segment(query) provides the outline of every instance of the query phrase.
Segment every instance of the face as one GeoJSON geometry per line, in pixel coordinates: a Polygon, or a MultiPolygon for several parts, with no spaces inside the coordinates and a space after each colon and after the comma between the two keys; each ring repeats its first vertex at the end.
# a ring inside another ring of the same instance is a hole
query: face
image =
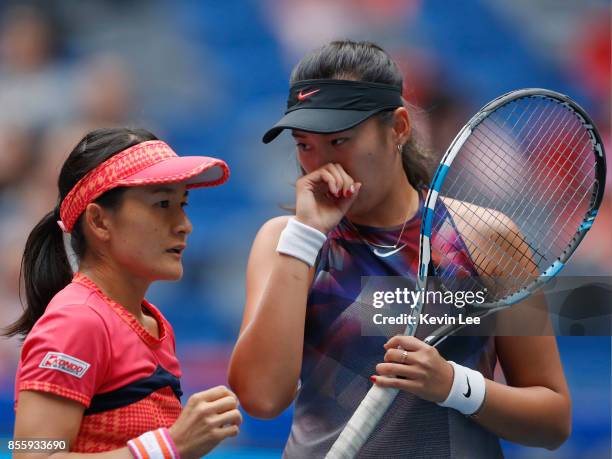
{"type": "Polygon", "coordinates": [[[185,211],[188,193],[184,184],[164,185],[128,188],[122,197],[122,205],[108,216],[109,254],[120,266],[131,274],[147,281],[164,280],[177,280],[181,278],[183,271],[181,256],[186,246],[187,235],[193,230],[185,211]]]}
{"type": "Polygon", "coordinates": [[[351,209],[351,214],[366,210],[372,206],[377,204],[386,194],[391,186],[395,183],[395,178],[403,173],[401,165],[401,158],[393,142],[393,131],[392,127],[384,125],[374,116],[354,128],[334,134],[319,134],[296,130],[291,131],[296,143],[298,159],[302,167],[307,174],[331,162],[340,164],[352,179],[362,183],[362,188],[357,199],[351,209]]]}

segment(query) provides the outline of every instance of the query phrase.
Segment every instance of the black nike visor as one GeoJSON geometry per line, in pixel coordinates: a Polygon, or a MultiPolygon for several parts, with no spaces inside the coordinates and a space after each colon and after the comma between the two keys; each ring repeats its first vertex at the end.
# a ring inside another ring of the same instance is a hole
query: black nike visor
{"type": "Polygon", "coordinates": [[[403,102],[400,88],[390,85],[348,80],[319,79],[321,80],[302,80],[295,83],[291,86],[285,114],[275,125],[264,134],[262,141],[268,143],[275,139],[284,129],[295,129],[308,132],[328,134],[343,131],[354,127],[374,115],[383,111],[397,108],[403,106],[403,102]]]}

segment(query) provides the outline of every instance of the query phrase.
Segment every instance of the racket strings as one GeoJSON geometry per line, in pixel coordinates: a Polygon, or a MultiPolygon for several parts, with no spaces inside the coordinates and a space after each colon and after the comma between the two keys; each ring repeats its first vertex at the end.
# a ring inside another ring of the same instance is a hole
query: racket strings
{"type": "MultiPolygon", "coordinates": [[[[582,122],[566,105],[545,97],[528,97],[513,102],[493,113],[477,126],[462,147],[439,193],[439,199],[451,198],[448,204],[449,214],[466,245],[477,270],[487,273],[497,271],[512,279],[511,286],[496,292],[496,296],[503,296],[516,288],[516,284],[527,285],[558,257],[576,235],[576,229],[589,209],[595,170],[592,139],[582,122]],[[483,228],[495,228],[486,235],[483,234],[483,228]]],[[[447,250],[454,245],[454,240],[438,233],[431,251],[439,250],[437,269],[459,262],[458,253],[447,250]]],[[[447,270],[447,283],[452,284],[458,268],[447,270]]],[[[443,211],[436,211],[436,219],[448,218],[443,211]]]]}
{"type": "MultiPolygon", "coordinates": [[[[548,220],[555,212],[558,205],[563,206],[559,212],[554,223],[558,223],[559,219],[567,210],[573,204],[577,206],[582,203],[586,203],[584,199],[574,200],[581,190],[588,196],[591,190],[588,186],[592,182],[593,176],[582,172],[577,166],[576,155],[570,161],[571,155],[562,155],[560,161],[554,162],[555,155],[551,155],[550,148],[543,157],[548,159],[545,165],[545,175],[540,182],[552,184],[544,189],[536,188],[534,195],[544,197],[549,195],[547,202],[539,201],[544,212],[552,202],[553,205],[541,226],[545,227],[548,220]],[[555,189],[551,191],[550,188],[554,181],[555,169],[565,169],[566,164],[570,166],[568,172],[574,173],[568,176],[571,181],[566,188],[568,191],[575,190],[570,197],[565,196],[564,199],[553,199],[561,188],[562,182],[560,181],[555,189]],[[579,175],[582,180],[577,184],[579,175]]],[[[564,111],[571,114],[568,120],[573,121],[578,125],[569,141],[571,145],[583,145],[577,156],[585,159],[584,153],[586,148],[593,145],[587,132],[573,115],[563,106],[564,111]],[[580,140],[575,138],[577,134],[580,134],[580,140]]],[[[589,167],[591,173],[594,169],[595,163],[592,153],[585,158],[590,158],[592,163],[589,167]]],[[[575,230],[575,223],[571,221],[567,220],[565,226],[572,226],[575,230]]],[[[531,214],[535,210],[536,206],[531,206],[531,214]]],[[[559,153],[559,145],[553,153],[559,153]]],[[[565,128],[567,136],[571,132],[565,128]]],[[[563,138],[564,143],[569,139],[563,138]]],[[[575,234],[572,230],[570,237],[575,234]]],[[[575,154],[575,148],[571,151],[575,154]]],[[[564,243],[568,237],[564,237],[564,243]]],[[[575,211],[572,215],[577,215],[575,211]]],[[[560,236],[564,236],[563,232],[560,236]]],[[[582,215],[578,214],[579,218],[582,215]]]]}
{"type": "MultiPolygon", "coordinates": [[[[563,168],[567,165],[572,166],[576,166],[576,161],[572,161],[569,159],[569,155],[562,156],[560,161],[554,162],[554,157],[556,156],[550,154],[551,152],[547,151],[543,157],[547,158],[545,165],[544,163],[545,173],[541,180],[541,183],[555,183],[551,181],[555,174],[555,169],[563,168]],[[556,168],[551,167],[555,164],[556,168]]],[[[586,180],[591,178],[586,174],[582,173],[574,167],[571,171],[576,172],[575,176],[582,175],[582,180],[576,187],[574,182],[578,182],[578,178],[569,175],[570,181],[567,188],[570,189],[574,188],[576,189],[583,185],[586,180]]],[[[534,195],[539,196],[546,196],[550,190],[550,185],[546,189],[536,189],[534,195]]],[[[543,203],[543,208],[545,209],[547,205],[553,202],[552,196],[560,189],[562,182],[559,182],[558,186],[553,192],[546,203],[543,203]]],[[[575,136],[579,131],[584,136],[588,137],[588,133],[583,129],[581,129],[576,131],[570,141],[575,142],[575,136]]],[[[590,138],[587,138],[588,142],[581,142],[583,146],[580,155],[584,154],[584,150],[590,143],[590,138]]],[[[531,213],[535,209],[535,205],[531,207],[531,213]]],[[[536,165],[536,167],[542,167],[541,163],[536,165]]],[[[556,153],[560,152],[559,151],[558,147],[555,152],[556,153]]]]}
{"type": "MultiPolygon", "coordinates": [[[[520,237],[520,233],[515,229],[508,226],[504,220],[498,218],[493,212],[486,211],[487,220],[473,210],[473,208],[467,206],[463,201],[459,201],[458,205],[462,207],[463,211],[471,214],[478,219],[489,225],[494,222],[488,222],[489,218],[499,225],[504,227],[504,229],[510,233],[514,237],[520,237]]],[[[476,228],[467,220],[463,218],[463,223],[476,233],[480,233],[480,231],[476,228]]],[[[518,251],[520,247],[510,244],[511,247],[518,251]]],[[[538,252],[537,248],[534,246],[530,246],[534,252],[538,252]]],[[[469,194],[473,195],[473,184],[469,194]]],[[[482,190],[476,190],[475,193],[482,193],[482,190]]],[[[467,236],[462,233],[462,237],[467,236]]],[[[463,184],[468,181],[464,181],[463,184]]]]}
{"type": "MultiPolygon", "coordinates": [[[[574,136],[579,133],[584,136],[590,141],[590,137],[582,125],[572,113],[566,108],[557,106],[556,114],[554,110],[550,110],[551,116],[557,114],[561,115],[561,119],[565,118],[565,124],[562,126],[554,126],[557,128],[562,128],[565,134],[561,140],[564,142],[568,141],[567,136],[571,134],[573,136],[570,141],[575,142],[574,136]],[[573,121],[576,126],[575,130],[571,132],[566,123],[571,123],[573,121]],[[570,115],[568,116],[562,116],[564,115],[570,115]]],[[[532,140],[531,142],[521,149],[528,152],[529,156],[533,156],[533,152],[540,150],[541,143],[547,144],[551,142],[552,140],[553,129],[547,129],[549,136],[548,138],[538,135],[543,128],[543,125],[540,125],[539,130],[534,135],[534,137],[538,138],[538,143],[535,147],[532,140]]],[[[534,166],[541,166],[541,161],[545,161],[549,163],[556,157],[551,155],[550,155],[552,146],[553,148],[555,143],[552,143],[544,155],[539,156],[544,159],[534,162],[534,166]]],[[[499,126],[496,120],[496,117],[492,116],[489,120],[498,126],[503,130],[504,126],[499,126]]],[[[570,163],[568,154],[562,158],[570,163]]],[[[581,173],[580,169],[574,169],[574,172],[581,173]]],[[[556,152],[558,152],[561,145],[557,145],[556,152]]],[[[487,123],[483,123],[483,127],[488,127],[487,123]]],[[[527,139],[530,134],[532,132],[527,132],[527,139]]],[[[495,155],[495,150],[491,152],[495,155]]],[[[488,138],[489,142],[493,139],[488,138]]],[[[516,170],[513,172],[521,172],[516,170]]],[[[573,163],[575,166],[575,161],[573,163]]]]}
{"type": "MultiPolygon", "coordinates": [[[[573,195],[571,199],[567,200],[567,204],[560,210],[559,214],[562,214],[567,208],[569,204],[573,202],[574,197],[577,193],[577,190],[573,195]]],[[[563,240],[563,242],[567,242],[568,238],[572,237],[574,233],[567,233],[563,232],[561,235],[563,240]]],[[[554,208],[547,213],[549,214],[543,217],[547,220],[550,216],[554,214],[554,208]]],[[[530,245],[535,254],[539,252],[539,250],[531,244],[530,245]]],[[[571,226],[576,227],[574,223],[568,220],[566,226],[571,226]]],[[[549,249],[553,246],[556,241],[556,239],[546,248],[549,249]]],[[[515,236],[518,234],[514,231],[510,236],[515,236]]],[[[540,260],[536,260],[536,264],[540,264],[540,260]]],[[[536,236],[545,236],[542,234],[536,234],[536,236]]],[[[544,209],[546,209],[546,205],[544,205],[544,209]]],[[[502,213],[503,211],[506,209],[502,209],[502,213]]],[[[544,260],[547,257],[543,257],[544,260]]],[[[514,248],[517,249],[516,245],[514,248]]],[[[557,219],[561,217],[557,217],[557,219]]]]}
{"type": "MultiPolygon", "coordinates": [[[[547,119],[543,122],[542,118],[544,111],[539,111],[533,110],[517,133],[512,132],[522,117],[529,109],[532,105],[531,100],[526,108],[527,109],[522,111],[521,117],[519,117],[509,131],[506,128],[504,120],[501,126],[497,123],[495,115],[490,116],[487,121],[482,123],[477,127],[476,131],[482,133],[489,145],[493,145],[497,148],[506,152],[504,146],[506,142],[505,138],[498,135],[498,132],[489,127],[490,122],[498,127],[498,131],[508,133],[513,139],[522,136],[526,139],[515,145],[525,151],[529,151],[532,147],[533,140],[529,140],[529,135],[537,136],[543,128],[543,125],[549,122],[550,118],[554,113],[549,113],[547,119]],[[486,135],[484,128],[489,128],[490,133],[501,141],[501,143],[486,135]],[[539,113],[538,117],[535,121],[531,119],[535,113],[539,113]],[[530,130],[524,133],[525,127],[532,125],[530,130]],[[525,141],[530,142],[525,145],[525,141]],[[534,133],[534,129],[538,130],[534,133]]],[[[513,167],[513,172],[517,174],[512,177],[520,177],[521,172],[525,172],[513,167]]],[[[495,150],[486,148],[488,153],[496,154],[495,150]]],[[[513,103],[513,112],[520,104],[513,103]]],[[[501,160],[505,162],[506,158],[496,155],[501,160]]],[[[508,165],[512,168],[512,163],[508,165]]]]}
{"type": "MultiPolygon", "coordinates": [[[[476,149],[478,149],[482,156],[487,156],[487,153],[491,153],[497,158],[490,158],[493,159],[497,159],[505,163],[505,169],[513,171],[512,175],[499,176],[496,169],[491,166],[492,161],[487,162],[481,161],[481,164],[491,171],[490,176],[495,176],[505,182],[511,189],[516,188],[516,184],[520,184],[515,177],[520,177],[525,173],[514,167],[512,163],[508,163],[505,158],[496,153],[495,150],[485,149],[481,148],[481,144],[483,143],[483,139],[479,139],[477,136],[473,136],[466,141],[472,143],[476,149]],[[508,179],[513,180],[511,183],[508,179]]],[[[499,150],[507,151],[500,144],[484,134],[485,139],[488,143],[495,145],[499,150]]],[[[479,157],[479,155],[474,155],[469,157],[471,164],[477,171],[480,165],[480,164],[476,164],[470,159],[479,157]]],[[[496,192],[495,188],[491,188],[489,191],[496,192]]],[[[502,199],[498,192],[497,198],[502,199]]],[[[482,184],[482,181],[475,181],[478,182],[482,184]]],[[[514,195],[510,198],[515,199],[514,195]]],[[[520,193],[514,193],[520,195],[520,193]]]]}
{"type": "MultiPolygon", "coordinates": [[[[544,182],[546,182],[548,178],[551,178],[548,176],[552,176],[553,172],[548,172],[553,170],[553,168],[549,167],[547,167],[551,165],[551,155],[544,156],[548,159],[548,163],[546,165],[546,169],[548,173],[545,177],[543,181],[544,182]]],[[[568,156],[566,156],[565,158],[564,156],[562,163],[557,163],[562,165],[569,164],[574,164],[575,166],[575,161],[569,161],[568,156]]],[[[582,174],[583,178],[581,184],[582,184],[589,178],[586,174],[582,174]]],[[[538,190],[540,195],[544,196],[546,194],[541,191],[548,191],[546,190],[538,190]]],[[[584,135],[588,135],[584,129],[581,130],[584,135]]],[[[545,203],[544,206],[545,208],[548,203],[545,203]]],[[[583,151],[582,149],[581,154],[584,150],[584,146],[583,145],[583,151]]],[[[531,207],[531,208],[533,212],[534,207],[531,207]]],[[[552,198],[548,200],[552,202],[552,198]]],[[[557,189],[557,191],[560,186],[560,183],[557,189]]],[[[573,141],[576,139],[570,139],[573,141]]],[[[571,180],[575,180],[572,177],[571,180]]],[[[584,144],[585,146],[588,144],[584,144]]],[[[574,170],[576,170],[575,167],[574,170]]],[[[549,153],[551,152],[546,152],[549,153]]],[[[523,191],[525,190],[520,190],[523,191]]],[[[576,194],[575,192],[574,195],[576,194]]]]}
{"type": "MultiPolygon", "coordinates": [[[[485,254],[480,252],[476,257],[472,256],[472,261],[477,270],[483,272],[492,272],[495,267],[499,264],[499,260],[505,258],[507,253],[500,242],[501,241],[507,244],[508,240],[500,236],[491,240],[492,249],[485,254]]],[[[467,234],[464,230],[460,236],[467,242],[468,250],[479,243],[476,237],[472,237],[473,234],[477,235],[481,232],[465,221],[470,230],[467,234]]],[[[520,264],[514,264],[520,269],[515,269],[511,274],[512,277],[517,279],[522,283],[533,277],[532,272],[522,268],[520,264]]],[[[455,282],[455,272],[452,271],[443,277],[446,282],[451,284],[450,289],[454,290],[458,289],[459,283],[455,282]]],[[[459,261],[456,254],[449,263],[439,263],[435,268],[441,272],[444,265],[453,264],[452,261],[459,261]]],[[[529,260],[529,255],[525,250],[521,250],[515,246],[515,253],[519,253],[522,258],[529,260]]],[[[498,288],[496,291],[491,291],[490,294],[495,294],[495,296],[504,296],[504,292],[500,292],[498,288]]],[[[450,245],[453,241],[445,240],[450,245]]],[[[447,256],[444,261],[449,261],[447,256]]]]}
{"type": "MultiPolygon", "coordinates": [[[[591,190],[587,187],[583,187],[583,185],[593,179],[586,174],[582,174],[582,181],[576,185],[573,177],[570,177],[571,181],[569,188],[570,189],[574,188],[575,190],[571,197],[564,200],[567,203],[565,207],[569,207],[570,204],[574,203],[574,198],[582,188],[587,195],[591,190]]],[[[553,164],[550,156],[548,156],[548,162],[545,164],[546,168],[546,175],[542,181],[542,182],[554,183],[549,181],[553,176],[554,172],[549,171],[554,171],[553,164]]],[[[548,201],[542,205],[545,210],[550,203],[554,205],[550,210],[549,214],[545,219],[546,222],[554,212],[556,205],[564,201],[558,200],[554,200],[550,196],[548,201]]],[[[562,158],[562,161],[557,163],[562,165],[569,164],[574,166],[576,165],[576,161],[569,161],[569,155],[562,158]]],[[[590,137],[586,143],[585,141],[579,155],[583,155],[585,148],[590,145],[590,137]]],[[[538,193],[536,195],[544,196],[550,189],[537,189],[538,193]]],[[[548,194],[554,196],[558,192],[561,186],[561,181],[555,190],[548,194]]],[[[588,136],[587,131],[582,130],[583,134],[588,136]]],[[[530,212],[534,212],[535,206],[532,206],[530,212]]],[[[574,204],[580,204],[584,200],[580,200],[574,204]]],[[[502,213],[505,209],[501,209],[502,213]]],[[[519,195],[523,190],[520,190],[519,195]]],[[[529,209],[529,207],[524,208],[529,209]]]]}
{"type": "MultiPolygon", "coordinates": [[[[478,254],[473,260],[478,267],[485,271],[489,271],[490,265],[496,264],[494,255],[502,255],[510,249],[514,249],[515,252],[524,252],[516,245],[511,242],[506,238],[497,237],[494,239],[490,239],[493,244],[493,249],[499,253],[486,255],[482,254],[478,254]],[[500,239],[504,244],[499,243],[500,239]]],[[[464,215],[467,214],[482,220],[487,224],[491,224],[493,219],[497,224],[502,226],[515,238],[519,236],[518,232],[506,225],[504,221],[496,217],[493,213],[489,212],[487,216],[491,218],[486,219],[479,215],[471,208],[466,206],[462,203],[460,203],[464,215]]],[[[478,236],[483,232],[477,228],[466,219],[461,217],[457,217],[460,221],[463,231],[461,231],[461,237],[466,240],[472,245],[478,245],[478,236]]],[[[537,248],[533,247],[535,253],[537,248]]],[[[458,209],[457,214],[461,215],[458,209]]],[[[523,256],[527,256],[525,253],[523,256]]]]}
{"type": "MultiPolygon", "coordinates": [[[[554,177],[554,170],[550,166],[554,161],[554,156],[549,154],[552,152],[549,150],[544,153],[544,155],[540,155],[541,160],[536,160],[533,165],[534,169],[542,168],[544,165],[545,175],[542,179],[542,183],[546,183],[546,179],[554,177]],[[546,161],[543,165],[542,161],[546,161]]],[[[540,143],[543,139],[540,139],[540,142],[535,146],[528,144],[526,148],[529,156],[528,159],[532,156],[534,151],[538,151],[540,148],[540,143]]],[[[574,135],[579,132],[587,136],[589,135],[579,125],[577,130],[575,131],[574,135]]],[[[498,158],[503,161],[504,159],[493,151],[492,153],[498,158]]],[[[494,143],[491,139],[484,134],[488,141],[494,143]]],[[[572,162],[565,158],[563,159],[570,164],[572,162]]],[[[514,170],[515,173],[521,172],[525,171],[518,171],[514,170]]],[[[563,127],[567,134],[566,126],[563,127]]],[[[493,118],[491,121],[495,122],[493,118]]],[[[484,128],[489,127],[485,125],[484,128]]],[[[551,138],[547,141],[553,140],[551,138]]],[[[561,139],[565,141],[566,139],[561,139]]],[[[496,146],[501,147],[496,144],[496,146]]]]}
{"type": "MultiPolygon", "coordinates": [[[[475,258],[472,251],[472,262],[479,271],[488,272],[498,264],[498,260],[504,256],[507,252],[510,244],[506,238],[499,236],[491,240],[493,250],[486,254],[478,253],[475,258]]],[[[463,219],[460,222],[464,228],[461,232],[461,236],[464,241],[467,241],[468,251],[470,251],[470,247],[478,244],[477,236],[481,234],[480,230],[463,219]]],[[[438,263],[435,267],[438,272],[444,272],[443,266],[452,266],[461,261],[458,253],[454,252],[451,260],[449,260],[448,253],[443,257],[445,262],[438,263]]],[[[513,276],[523,275],[519,278],[522,282],[533,276],[531,272],[522,268],[522,272],[513,272],[513,276]]],[[[452,269],[443,276],[446,283],[454,284],[454,277],[457,271],[452,269]]],[[[523,250],[516,246],[512,245],[515,249],[515,253],[520,253],[526,260],[530,259],[526,250],[523,250]]],[[[440,235],[435,236],[444,240],[446,246],[452,245],[453,241],[447,239],[440,235]]],[[[465,212],[476,215],[471,208],[463,206],[465,212]]],[[[435,245],[440,245],[436,239],[435,245]]],[[[491,217],[495,218],[494,214],[490,214],[491,217]]]]}
{"type": "MultiPolygon", "coordinates": [[[[538,144],[534,146],[532,139],[525,147],[521,144],[516,145],[523,151],[527,151],[529,156],[528,159],[533,156],[533,152],[541,150],[540,146],[542,142],[548,143],[553,139],[540,136],[538,140],[538,144]]],[[[484,122],[479,128],[488,143],[494,144],[499,149],[507,153],[506,149],[501,145],[493,140],[484,130],[487,128],[492,134],[497,135],[495,131],[488,126],[488,123],[484,122]]],[[[544,165],[549,166],[554,159],[548,150],[544,155],[540,155],[541,159],[537,160],[533,163],[533,168],[540,168],[544,165]],[[542,161],[546,161],[546,163],[542,165],[542,161]]],[[[493,154],[497,159],[506,163],[506,165],[512,168],[512,164],[508,164],[505,160],[505,158],[501,156],[494,150],[490,150],[489,153],[493,154]]],[[[515,176],[521,176],[525,171],[514,168],[513,171],[515,176]]],[[[581,132],[588,136],[588,133],[579,125],[576,132],[581,132]]],[[[496,124],[501,130],[503,127],[496,123],[495,117],[491,117],[490,122],[496,124]]],[[[566,123],[570,121],[576,121],[575,117],[566,117],[566,123]]],[[[566,125],[556,127],[563,128],[566,133],[569,133],[566,125]]],[[[517,194],[521,194],[524,191],[524,187],[522,190],[518,190],[517,194]]],[[[532,132],[527,132],[526,136],[528,139],[532,132]]],[[[547,172],[551,172],[552,168],[546,167],[547,172]]],[[[542,130],[542,125],[540,127],[536,135],[542,130]]]]}

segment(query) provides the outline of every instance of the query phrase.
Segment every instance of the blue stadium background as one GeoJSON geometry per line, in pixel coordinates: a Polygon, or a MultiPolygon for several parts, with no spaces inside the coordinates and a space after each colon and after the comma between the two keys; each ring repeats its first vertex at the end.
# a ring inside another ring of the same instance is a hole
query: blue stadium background
{"type": "MultiPolygon", "coordinates": [[[[17,282],[19,257],[29,228],[54,205],[57,167],[83,133],[95,126],[117,124],[148,127],[182,154],[209,154],[227,159],[233,174],[228,185],[192,194],[189,211],[195,226],[185,258],[185,276],[181,282],[154,285],[148,296],[167,316],[176,330],[186,395],[225,382],[227,363],[240,323],[244,297],[244,272],[250,244],[258,228],[267,219],[282,212],[279,205],[291,201],[297,171],[291,141],[285,136],[271,146],[262,146],[260,136],[284,110],[289,71],[304,52],[334,38],[368,39],[379,43],[393,54],[406,72],[406,97],[421,108],[416,117],[420,133],[435,153],[440,154],[472,112],[496,95],[520,87],[544,87],[570,94],[592,114],[610,150],[610,2],[605,0],[468,0],[459,2],[435,0],[326,0],[123,1],[4,1],[0,3],[0,180],[0,296],[2,303],[0,322],[4,325],[18,316],[17,282]]],[[[574,404],[572,436],[560,450],[552,452],[504,444],[507,458],[587,458],[610,457],[611,337],[559,337],[558,341],[574,404]]],[[[274,421],[260,421],[247,417],[240,436],[214,451],[211,457],[280,457],[292,416],[290,409],[274,421]]],[[[609,193],[600,219],[568,270],[575,275],[612,275],[612,220],[609,193]]],[[[17,340],[0,341],[0,438],[11,438],[13,422],[13,383],[19,349],[17,340]]]]}

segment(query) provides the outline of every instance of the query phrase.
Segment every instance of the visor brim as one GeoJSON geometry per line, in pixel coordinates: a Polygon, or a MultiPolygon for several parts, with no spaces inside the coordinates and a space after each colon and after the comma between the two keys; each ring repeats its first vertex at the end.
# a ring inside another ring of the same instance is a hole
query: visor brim
{"type": "Polygon", "coordinates": [[[354,127],[374,115],[385,109],[380,109],[368,111],[356,110],[320,109],[309,109],[303,108],[288,113],[263,135],[262,141],[267,144],[273,140],[285,129],[295,129],[308,132],[327,134],[343,131],[354,127]]]}
{"type": "Polygon", "coordinates": [[[159,184],[168,183],[186,183],[188,188],[208,187],[220,185],[227,181],[229,177],[229,168],[223,160],[217,158],[202,156],[188,156],[184,157],[172,157],[144,169],[131,176],[121,180],[120,185],[127,186],[134,186],[159,184]]]}

